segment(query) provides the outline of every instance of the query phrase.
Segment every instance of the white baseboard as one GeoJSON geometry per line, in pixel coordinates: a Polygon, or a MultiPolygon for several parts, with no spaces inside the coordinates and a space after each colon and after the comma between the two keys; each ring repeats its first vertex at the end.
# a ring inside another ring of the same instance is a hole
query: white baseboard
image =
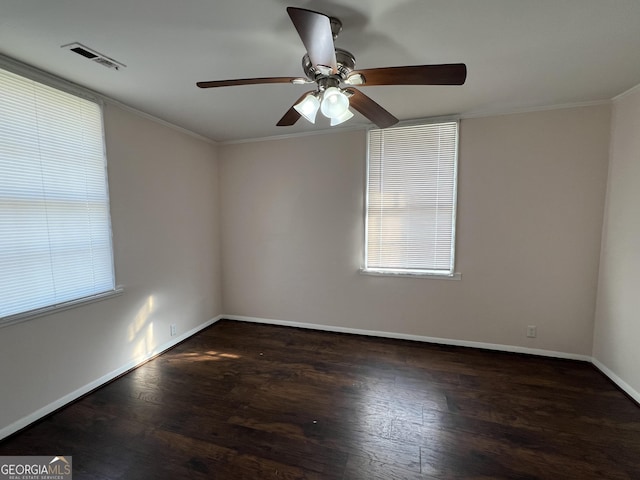
{"type": "Polygon", "coordinates": [[[592,359],[592,363],[603,373],[621,389],[637,402],[640,405],[640,392],[637,391],[601,362],[594,357],[592,359]]]}
{"type": "Polygon", "coordinates": [[[165,351],[207,327],[226,317],[219,315],[161,345],[157,346],[154,350],[145,355],[145,357],[128,363],[120,367],[68,394],[9,425],[0,430],[0,440],[16,432],[77,399],[147,361],[151,358],[165,351]]]}
{"type": "Polygon", "coordinates": [[[591,356],[578,354],[500,344],[495,344],[471,341],[458,340],[445,338],[424,336],[383,331],[378,331],[307,323],[234,315],[223,315],[222,318],[239,321],[268,324],[335,332],[415,341],[438,344],[467,347],[515,353],[519,353],[565,359],[577,360],[591,362],[591,356]]]}

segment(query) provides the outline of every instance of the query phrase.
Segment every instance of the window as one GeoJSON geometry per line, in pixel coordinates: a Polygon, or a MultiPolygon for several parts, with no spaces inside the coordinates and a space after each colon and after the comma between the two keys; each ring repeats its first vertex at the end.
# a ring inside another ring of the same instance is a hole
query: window
{"type": "Polygon", "coordinates": [[[422,125],[370,130],[368,136],[367,190],[365,227],[366,233],[364,273],[454,276],[455,225],[458,127],[457,121],[422,125]]]}
{"type": "Polygon", "coordinates": [[[0,293],[0,324],[14,323],[20,319],[115,292],[115,285],[101,105],[97,102],[68,93],[0,69],[0,293]]]}

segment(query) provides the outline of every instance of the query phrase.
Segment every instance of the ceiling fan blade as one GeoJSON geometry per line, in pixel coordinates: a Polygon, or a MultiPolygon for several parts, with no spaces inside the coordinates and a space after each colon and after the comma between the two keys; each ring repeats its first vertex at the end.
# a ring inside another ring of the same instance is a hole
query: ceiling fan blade
{"type": "Polygon", "coordinates": [[[295,124],[301,116],[301,115],[298,111],[294,109],[294,106],[301,102],[307,95],[315,91],[314,89],[310,91],[306,92],[298,98],[291,107],[278,122],[276,126],[291,126],[295,124]]]}
{"type": "MultiPolygon", "coordinates": [[[[466,64],[458,64],[426,65],[377,68],[358,70],[351,73],[349,77],[359,74],[364,77],[364,86],[388,85],[461,85],[465,83],[467,73],[466,64]]],[[[349,83],[347,78],[346,83],[349,83]]]]}
{"type": "Polygon", "coordinates": [[[349,99],[351,108],[352,107],[375,124],[380,128],[387,128],[399,122],[399,120],[373,100],[362,92],[353,88],[350,88],[345,91],[353,95],[349,99]]]}
{"type": "Polygon", "coordinates": [[[225,80],[211,81],[197,82],[196,85],[201,88],[209,88],[230,86],[243,85],[264,84],[293,83],[294,80],[300,80],[303,84],[302,80],[307,80],[299,77],[265,77],[263,78],[253,78],[243,79],[225,80]]]}
{"type": "Polygon", "coordinates": [[[337,72],[337,65],[332,31],[329,17],[323,14],[309,10],[293,7],[288,7],[287,11],[306,49],[313,66],[321,65],[331,68],[332,72],[337,72]]]}

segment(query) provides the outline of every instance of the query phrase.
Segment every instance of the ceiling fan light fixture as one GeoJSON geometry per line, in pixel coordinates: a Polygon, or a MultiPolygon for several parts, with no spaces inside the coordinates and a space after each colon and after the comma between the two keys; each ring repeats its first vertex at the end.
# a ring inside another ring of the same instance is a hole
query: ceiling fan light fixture
{"type": "Polygon", "coordinates": [[[309,93],[305,98],[293,107],[302,116],[311,123],[315,123],[315,119],[318,111],[320,108],[320,102],[315,93],[309,93]]]}
{"type": "Polygon", "coordinates": [[[344,114],[339,117],[337,117],[331,118],[330,124],[331,126],[335,126],[340,124],[348,120],[354,116],[354,115],[348,108],[344,113],[344,114]]]}
{"type": "Polygon", "coordinates": [[[320,109],[323,115],[331,119],[339,119],[349,111],[349,100],[342,90],[336,87],[329,87],[324,91],[322,100],[320,105],[320,109]]]}

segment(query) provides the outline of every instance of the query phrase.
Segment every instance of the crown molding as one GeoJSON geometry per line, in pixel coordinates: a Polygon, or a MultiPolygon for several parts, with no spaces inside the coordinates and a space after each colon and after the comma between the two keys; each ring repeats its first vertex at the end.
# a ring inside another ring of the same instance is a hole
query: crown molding
{"type": "Polygon", "coordinates": [[[372,126],[368,124],[358,124],[356,125],[338,128],[325,129],[278,135],[234,140],[222,141],[216,143],[221,146],[242,144],[259,142],[270,141],[284,140],[311,136],[324,135],[357,131],[365,131],[372,126]]]}
{"type": "Polygon", "coordinates": [[[601,100],[549,105],[522,107],[518,107],[509,109],[483,110],[475,112],[469,112],[460,114],[460,119],[467,119],[500,116],[539,112],[554,110],[580,108],[604,105],[607,105],[611,103],[611,99],[601,99],[601,100]]]}
{"type": "Polygon", "coordinates": [[[614,97],[613,97],[612,101],[616,102],[617,101],[622,99],[639,91],[640,91],[640,84],[636,85],[614,97]]]}

